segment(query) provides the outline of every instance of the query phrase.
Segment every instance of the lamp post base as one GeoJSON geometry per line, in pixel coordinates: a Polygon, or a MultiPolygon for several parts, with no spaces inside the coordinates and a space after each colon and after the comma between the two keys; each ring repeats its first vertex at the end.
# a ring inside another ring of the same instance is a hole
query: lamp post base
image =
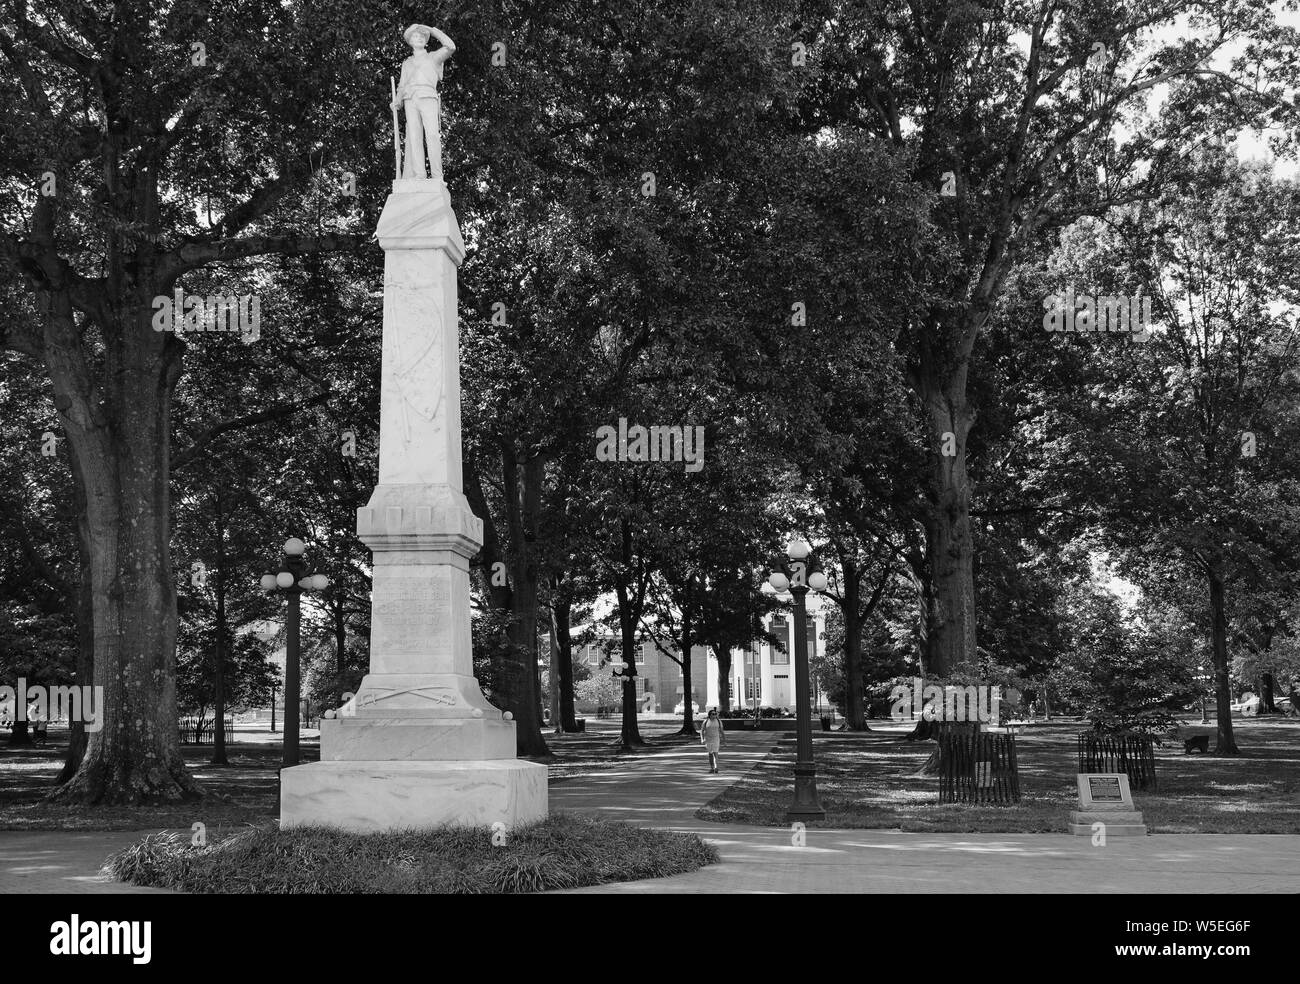
{"type": "Polygon", "coordinates": [[[795,821],[820,820],[825,818],[825,811],[820,804],[816,784],[816,766],[811,763],[799,763],[794,766],[795,778],[795,793],[793,802],[786,814],[786,821],[795,821]]]}

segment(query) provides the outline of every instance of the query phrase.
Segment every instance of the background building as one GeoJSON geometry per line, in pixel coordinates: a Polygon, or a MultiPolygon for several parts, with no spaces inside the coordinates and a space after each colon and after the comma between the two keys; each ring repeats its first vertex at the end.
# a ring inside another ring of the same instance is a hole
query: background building
{"type": "MultiPolygon", "coordinates": [[[[764,618],[763,626],[785,644],[777,647],[764,642],[732,652],[731,680],[732,708],[752,709],[756,706],[795,709],[793,666],[794,641],[793,612],[772,612],[764,618]]],[[[639,708],[646,713],[674,713],[684,697],[680,665],[648,638],[642,638],[637,650],[635,682],[639,708]]],[[[719,666],[710,647],[696,646],[692,648],[691,672],[693,701],[702,711],[719,705],[719,666]]],[[[594,674],[611,674],[610,665],[600,666],[614,637],[606,627],[598,625],[572,627],[574,638],[591,629],[597,634],[594,641],[574,648],[574,659],[583,661],[594,674]]],[[[810,658],[824,650],[825,622],[820,599],[808,598],[808,637],[810,658]]],[[[813,705],[828,706],[827,698],[817,692],[814,684],[813,705]]],[[[580,712],[589,713],[595,708],[580,703],[580,712]]],[[[615,659],[620,659],[618,647],[613,649],[615,659]]]]}
{"type": "MultiPolygon", "coordinates": [[[[756,706],[795,709],[794,694],[794,631],[793,612],[777,611],[764,616],[763,628],[783,642],[784,646],[774,646],[765,642],[752,644],[748,649],[735,649],[732,653],[731,678],[732,708],[752,709],[756,706]]],[[[821,600],[810,594],[808,598],[808,651],[810,660],[825,650],[825,619],[821,600]]],[[[711,659],[708,668],[709,706],[717,706],[719,701],[718,666],[716,659],[711,659]]],[[[827,698],[819,693],[814,680],[812,700],[815,709],[819,703],[824,707],[828,705],[827,698]]]]}
{"type": "MultiPolygon", "coordinates": [[[[682,670],[678,663],[663,651],[650,638],[642,638],[635,654],[635,682],[639,709],[649,713],[672,713],[683,698],[682,670]]],[[[602,626],[575,626],[571,633],[576,637],[591,628],[597,633],[597,640],[582,646],[574,646],[574,658],[587,664],[593,675],[611,673],[610,665],[600,666],[607,651],[607,643],[614,641],[613,635],[602,626]]],[[[710,669],[709,650],[703,646],[693,646],[691,676],[693,703],[704,709],[710,669]]],[[[613,658],[621,660],[619,650],[615,646],[613,658]]],[[[582,705],[581,710],[589,712],[590,708],[582,705]]],[[[667,647],[676,656],[677,650],[667,647]]]]}

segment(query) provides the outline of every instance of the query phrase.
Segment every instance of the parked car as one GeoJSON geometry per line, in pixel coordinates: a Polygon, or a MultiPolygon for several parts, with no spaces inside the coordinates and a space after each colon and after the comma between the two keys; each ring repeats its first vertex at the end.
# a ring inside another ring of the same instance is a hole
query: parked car
{"type": "MultiPolygon", "coordinates": [[[[679,715],[684,713],[685,709],[684,701],[679,701],[673,709],[673,713],[679,715]]],[[[701,707],[699,703],[692,701],[693,715],[699,715],[701,711],[701,707]]]]}

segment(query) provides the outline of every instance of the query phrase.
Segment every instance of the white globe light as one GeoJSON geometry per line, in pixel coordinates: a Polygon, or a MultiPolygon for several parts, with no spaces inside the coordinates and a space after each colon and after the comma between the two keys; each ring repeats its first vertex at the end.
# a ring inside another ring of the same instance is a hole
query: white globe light
{"type": "Polygon", "coordinates": [[[811,589],[818,592],[824,592],[828,586],[828,582],[824,573],[817,571],[808,576],[808,584],[811,589]]]}
{"type": "Polygon", "coordinates": [[[260,584],[262,589],[269,592],[275,589],[277,585],[277,579],[275,574],[266,574],[261,577],[260,584]]]}
{"type": "Polygon", "coordinates": [[[335,719],[336,715],[336,711],[333,709],[328,709],[324,711],[322,716],[327,719],[335,719]]]}
{"type": "Polygon", "coordinates": [[[329,578],[322,574],[314,574],[311,579],[313,589],[317,591],[322,591],[329,587],[330,583],[329,578]]]}
{"type": "Polygon", "coordinates": [[[793,561],[800,561],[805,559],[811,552],[811,547],[806,541],[801,538],[797,538],[789,543],[787,547],[787,554],[793,561]]]}
{"type": "Polygon", "coordinates": [[[775,572],[769,576],[768,581],[769,585],[778,592],[784,592],[788,590],[790,581],[787,576],[780,572],[775,572]]]}
{"type": "Polygon", "coordinates": [[[310,576],[302,578],[298,582],[298,587],[303,590],[312,590],[312,580],[310,576]]]}
{"type": "Polygon", "coordinates": [[[285,542],[283,546],[283,550],[286,555],[294,557],[301,556],[305,551],[305,545],[303,541],[296,537],[292,537],[285,542]]]}
{"type": "Polygon", "coordinates": [[[280,572],[275,576],[278,587],[285,589],[292,587],[294,584],[294,577],[292,573],[288,572],[280,572]]]}

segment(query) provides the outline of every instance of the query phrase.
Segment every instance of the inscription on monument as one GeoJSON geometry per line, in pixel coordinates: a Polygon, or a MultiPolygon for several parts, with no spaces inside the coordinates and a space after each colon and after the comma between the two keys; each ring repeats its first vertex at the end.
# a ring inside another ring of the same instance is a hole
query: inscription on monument
{"type": "Polygon", "coordinates": [[[373,645],[385,652],[397,654],[418,654],[431,651],[445,651],[450,643],[450,584],[444,579],[393,578],[376,585],[372,619],[373,645]]]}
{"type": "Polygon", "coordinates": [[[1079,807],[1080,811],[1101,810],[1134,810],[1134,805],[1126,774],[1081,774],[1077,775],[1079,799],[1079,807]]]}
{"type": "Polygon", "coordinates": [[[1089,776],[1090,797],[1095,802],[1123,802],[1124,798],[1118,777],[1112,776],[1089,776]]]}

